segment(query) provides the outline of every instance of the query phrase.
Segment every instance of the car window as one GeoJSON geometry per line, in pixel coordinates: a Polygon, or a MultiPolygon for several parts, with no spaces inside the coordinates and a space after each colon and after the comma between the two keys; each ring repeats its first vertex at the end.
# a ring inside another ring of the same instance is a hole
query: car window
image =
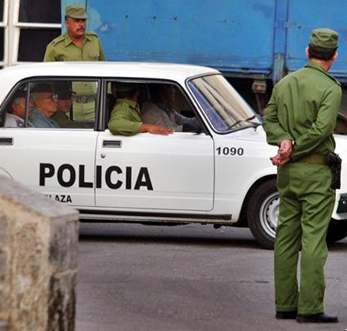
{"type": "Polygon", "coordinates": [[[26,127],[28,123],[29,110],[30,108],[29,104],[30,102],[27,96],[27,89],[26,85],[22,85],[14,91],[7,100],[6,105],[2,107],[1,112],[1,126],[8,127],[6,128],[11,128],[26,127]]]}
{"type": "Polygon", "coordinates": [[[218,74],[219,75],[211,75],[194,78],[188,81],[188,86],[210,122],[215,131],[222,133],[227,133],[233,130],[243,129],[248,127],[260,125],[260,122],[254,112],[250,107],[238,93],[226,80],[223,76],[218,74]]]}
{"type": "Polygon", "coordinates": [[[98,85],[98,81],[66,80],[52,80],[37,80],[27,81],[13,91],[4,109],[4,126],[9,127],[52,128],[50,129],[71,128],[78,128],[85,129],[94,127],[96,115],[96,106],[98,85]]]}
{"type": "MultiPolygon", "coordinates": [[[[200,124],[191,105],[182,91],[178,86],[172,83],[164,82],[146,82],[142,83],[137,81],[132,84],[137,92],[136,100],[139,110],[139,114],[143,123],[157,125],[169,128],[179,132],[192,132],[201,131],[200,124]]],[[[133,97],[131,89],[132,83],[128,81],[126,83],[119,81],[109,81],[107,85],[106,107],[107,119],[108,122],[112,113],[117,111],[124,107],[124,100],[128,98],[130,93],[130,98],[133,97]]]]}

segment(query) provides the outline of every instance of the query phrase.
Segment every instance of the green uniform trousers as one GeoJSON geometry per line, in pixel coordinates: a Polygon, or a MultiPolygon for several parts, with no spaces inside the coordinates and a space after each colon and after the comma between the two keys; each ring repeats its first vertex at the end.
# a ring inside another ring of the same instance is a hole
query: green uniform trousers
{"type": "Polygon", "coordinates": [[[335,200],[335,191],[330,188],[332,177],[331,171],[326,165],[301,162],[293,162],[278,168],[278,188],[280,195],[279,223],[277,229],[275,248],[275,259],[274,263],[275,273],[275,287],[276,311],[290,311],[297,310],[299,314],[313,314],[323,312],[324,293],[325,289],[324,268],[328,253],[326,241],[326,235],[335,200]],[[301,249],[299,285],[297,277],[297,270],[300,249],[301,249]]]}

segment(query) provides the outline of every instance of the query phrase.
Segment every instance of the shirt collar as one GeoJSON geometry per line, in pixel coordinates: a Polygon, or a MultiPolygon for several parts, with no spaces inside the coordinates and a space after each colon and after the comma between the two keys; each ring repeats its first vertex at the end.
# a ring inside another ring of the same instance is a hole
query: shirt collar
{"type": "Polygon", "coordinates": [[[68,34],[69,33],[65,33],[64,35],[64,39],[65,47],[66,47],[72,43],[72,41],[68,34]]]}
{"type": "MultiPolygon", "coordinates": [[[[73,43],[72,39],[70,37],[67,32],[64,35],[64,39],[65,47],[69,46],[72,42],[73,43]]],[[[87,34],[85,34],[83,42],[84,45],[86,42],[91,40],[91,37],[87,34]]]]}
{"type": "Polygon", "coordinates": [[[117,99],[121,102],[128,104],[128,105],[136,110],[138,110],[138,103],[135,101],[123,98],[121,99],[117,99]]]}
{"type": "Polygon", "coordinates": [[[324,70],[322,66],[319,65],[319,64],[312,61],[309,61],[305,66],[305,68],[311,68],[321,72],[328,77],[336,82],[340,85],[340,83],[331,75],[325,70],[324,70]]]}

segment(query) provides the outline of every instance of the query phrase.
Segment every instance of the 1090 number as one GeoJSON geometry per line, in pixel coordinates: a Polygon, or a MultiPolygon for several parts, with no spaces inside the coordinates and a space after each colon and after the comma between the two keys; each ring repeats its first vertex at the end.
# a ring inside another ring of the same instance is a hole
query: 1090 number
{"type": "Polygon", "coordinates": [[[244,149],[241,147],[217,147],[217,153],[218,155],[231,156],[240,156],[244,155],[244,149]]]}

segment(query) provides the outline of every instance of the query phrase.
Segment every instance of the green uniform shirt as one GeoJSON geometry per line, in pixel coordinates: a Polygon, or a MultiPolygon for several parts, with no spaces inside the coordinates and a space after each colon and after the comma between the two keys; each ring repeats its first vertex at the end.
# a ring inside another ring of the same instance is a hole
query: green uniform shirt
{"type": "Polygon", "coordinates": [[[78,123],[73,121],[66,116],[64,112],[60,111],[58,111],[50,118],[52,119],[58,123],[61,128],[78,128],[82,126],[78,123]]]}
{"type": "Polygon", "coordinates": [[[93,32],[86,32],[84,42],[82,48],[74,44],[68,34],[66,33],[56,38],[48,44],[44,57],[44,62],[63,61],[104,61],[105,57],[102,49],[100,41],[97,35],[93,32]]]}
{"type": "Polygon", "coordinates": [[[108,127],[112,134],[119,135],[124,135],[128,136],[133,135],[140,132],[140,126],[142,125],[142,121],[140,115],[139,105],[134,101],[126,99],[118,99],[112,111],[108,125],[108,127]]]}
{"type": "Polygon", "coordinates": [[[310,153],[319,153],[323,155],[333,151],[335,147],[335,142],[333,136],[333,132],[335,127],[337,114],[340,106],[342,93],[340,84],[322,68],[317,64],[309,62],[305,67],[285,77],[275,85],[272,95],[265,112],[263,125],[267,135],[268,144],[279,145],[282,140],[287,139],[292,139],[295,143],[292,159],[296,160],[310,153]]]}

